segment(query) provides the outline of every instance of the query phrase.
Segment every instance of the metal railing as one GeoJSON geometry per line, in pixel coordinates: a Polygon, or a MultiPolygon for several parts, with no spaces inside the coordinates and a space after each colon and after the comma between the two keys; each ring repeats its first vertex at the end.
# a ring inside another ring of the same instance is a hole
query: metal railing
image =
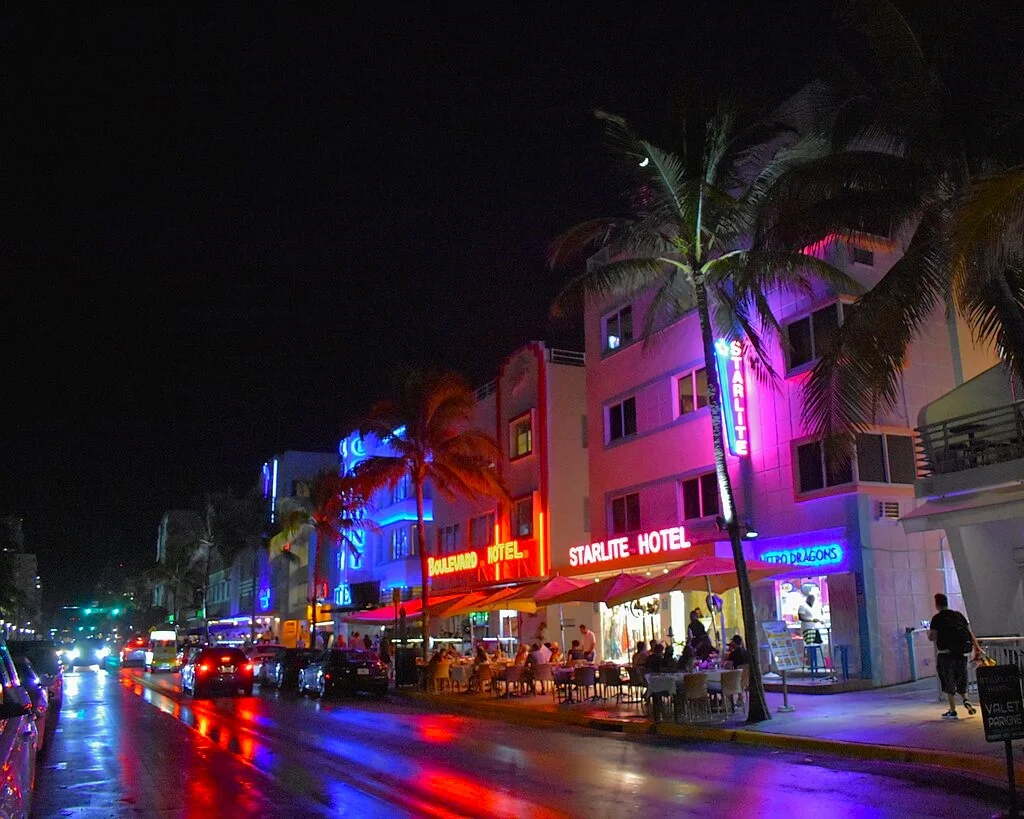
{"type": "Polygon", "coordinates": [[[917,429],[916,447],[922,476],[954,473],[978,467],[1024,458],[1024,399],[1013,403],[940,421],[917,429]]]}
{"type": "Polygon", "coordinates": [[[492,380],[475,389],[473,394],[476,401],[480,401],[496,392],[497,388],[497,379],[492,379],[492,380]]]}
{"type": "Polygon", "coordinates": [[[1015,665],[1024,673],[1024,637],[978,637],[978,642],[987,655],[1001,665],[1015,665]]]}
{"type": "Polygon", "coordinates": [[[557,349],[548,349],[548,360],[552,363],[583,367],[585,364],[585,353],[576,351],[557,349]]]}

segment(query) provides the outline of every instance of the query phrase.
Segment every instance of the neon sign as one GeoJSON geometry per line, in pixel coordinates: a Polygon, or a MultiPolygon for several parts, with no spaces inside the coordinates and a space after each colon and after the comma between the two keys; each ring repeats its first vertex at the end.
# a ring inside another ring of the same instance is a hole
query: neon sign
{"type": "Polygon", "coordinates": [[[615,538],[570,548],[569,553],[569,566],[574,567],[605,563],[628,558],[634,555],[647,556],[661,555],[690,548],[692,544],[687,540],[684,527],[679,526],[615,538]]]}
{"type": "Polygon", "coordinates": [[[717,356],[717,367],[722,394],[722,405],[729,449],[732,455],[743,457],[750,456],[747,420],[746,380],[742,342],[719,339],[714,343],[717,356]]]}
{"type": "Polygon", "coordinates": [[[259,611],[266,611],[270,609],[271,595],[271,591],[269,587],[264,587],[259,589],[258,597],[259,611]]]}
{"type": "Polygon", "coordinates": [[[522,560],[528,557],[528,552],[521,550],[519,541],[510,541],[484,547],[480,550],[473,550],[437,558],[428,557],[428,572],[431,577],[466,571],[474,569],[481,565],[481,560],[485,561],[487,566],[493,566],[522,560]]]}
{"type": "Polygon", "coordinates": [[[770,551],[762,554],[759,559],[765,562],[787,565],[816,567],[825,566],[835,566],[842,563],[844,556],[844,551],[841,545],[837,543],[823,545],[770,551]]]}
{"type": "Polygon", "coordinates": [[[340,583],[334,590],[334,604],[341,606],[351,606],[352,604],[351,589],[349,583],[340,583]]]}

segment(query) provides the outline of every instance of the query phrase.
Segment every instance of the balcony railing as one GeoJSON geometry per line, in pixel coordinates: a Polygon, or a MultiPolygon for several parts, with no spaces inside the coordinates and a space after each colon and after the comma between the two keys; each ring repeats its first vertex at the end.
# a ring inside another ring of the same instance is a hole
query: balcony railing
{"type": "Polygon", "coordinates": [[[480,401],[496,392],[497,388],[497,380],[494,379],[475,389],[474,394],[476,401],[480,401]]]}
{"type": "Polygon", "coordinates": [[[975,468],[1024,458],[1024,399],[1010,404],[941,421],[917,429],[917,447],[922,476],[953,473],[975,468]]]}
{"type": "Polygon", "coordinates": [[[548,360],[553,363],[581,367],[585,366],[585,354],[582,352],[558,349],[548,349],[548,360]]]}

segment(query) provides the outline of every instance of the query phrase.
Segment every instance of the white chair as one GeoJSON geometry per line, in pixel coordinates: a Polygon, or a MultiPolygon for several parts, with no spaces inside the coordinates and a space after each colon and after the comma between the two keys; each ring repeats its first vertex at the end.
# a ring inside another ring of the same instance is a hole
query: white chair
{"type": "Polygon", "coordinates": [[[744,686],[744,670],[740,668],[721,672],[721,694],[724,704],[727,705],[730,713],[735,712],[737,698],[744,714],[746,710],[746,702],[744,686]]]}
{"type": "Polygon", "coordinates": [[[697,713],[706,713],[710,719],[711,713],[711,706],[709,693],[707,685],[707,675],[703,673],[684,674],[678,685],[677,691],[682,700],[684,718],[688,721],[692,720],[697,713]]]}
{"type": "Polygon", "coordinates": [[[437,692],[446,687],[450,688],[451,684],[450,678],[451,660],[441,660],[435,665],[430,684],[433,691],[437,692]]]}

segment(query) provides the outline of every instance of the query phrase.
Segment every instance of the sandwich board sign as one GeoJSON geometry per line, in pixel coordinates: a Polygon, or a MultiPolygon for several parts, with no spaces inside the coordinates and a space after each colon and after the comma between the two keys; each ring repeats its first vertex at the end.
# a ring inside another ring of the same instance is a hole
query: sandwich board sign
{"type": "Polygon", "coordinates": [[[1022,692],[1020,669],[1015,665],[978,666],[977,671],[978,692],[986,741],[991,742],[1004,742],[1006,755],[1010,809],[1008,815],[1014,817],[1018,816],[1012,740],[1024,738],[1024,696],[1022,692]]]}

